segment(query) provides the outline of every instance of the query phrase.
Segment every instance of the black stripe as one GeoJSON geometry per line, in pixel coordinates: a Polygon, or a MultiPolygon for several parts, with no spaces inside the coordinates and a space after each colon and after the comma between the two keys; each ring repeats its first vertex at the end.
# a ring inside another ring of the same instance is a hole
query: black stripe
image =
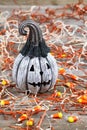
{"type": "Polygon", "coordinates": [[[52,71],[51,65],[47,57],[46,58],[46,59],[49,64],[51,69],[51,73],[52,77],[50,86],[48,90],[52,87],[53,76],[52,71]]]}
{"type": "Polygon", "coordinates": [[[27,67],[26,80],[25,81],[27,93],[27,95],[29,91],[28,84],[28,80],[27,82],[28,78],[28,73],[29,73],[28,69],[29,71],[30,60],[29,58],[29,62],[27,67]]]}
{"type": "Polygon", "coordinates": [[[18,86],[17,79],[19,67],[21,63],[24,58],[24,56],[20,61],[17,68],[16,73],[16,83],[18,86]]]}
{"type": "MultiPolygon", "coordinates": [[[[40,92],[42,87],[42,85],[43,79],[41,74],[41,81],[40,88],[38,92],[40,92]]],[[[38,57],[39,61],[40,68],[40,72],[42,72],[41,63],[40,58],[42,57],[38,57]]]]}

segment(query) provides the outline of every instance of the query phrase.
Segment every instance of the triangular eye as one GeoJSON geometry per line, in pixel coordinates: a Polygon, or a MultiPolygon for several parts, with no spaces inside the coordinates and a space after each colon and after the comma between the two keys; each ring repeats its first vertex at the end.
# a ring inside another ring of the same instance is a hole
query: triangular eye
{"type": "Polygon", "coordinates": [[[34,65],[32,65],[30,69],[30,71],[34,71],[34,65]]]}
{"type": "Polygon", "coordinates": [[[48,63],[45,64],[47,64],[47,68],[50,69],[50,67],[48,63]]]}

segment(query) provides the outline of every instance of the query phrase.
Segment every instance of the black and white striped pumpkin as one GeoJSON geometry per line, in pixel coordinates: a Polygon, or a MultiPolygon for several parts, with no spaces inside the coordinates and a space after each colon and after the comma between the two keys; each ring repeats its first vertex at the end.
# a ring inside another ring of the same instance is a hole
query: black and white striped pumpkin
{"type": "Polygon", "coordinates": [[[42,93],[47,91],[53,87],[55,83],[57,78],[58,70],[56,61],[52,55],[50,54],[50,50],[48,46],[45,43],[44,39],[43,39],[41,30],[38,24],[34,21],[30,20],[25,20],[27,21],[22,22],[19,27],[19,33],[22,35],[27,35],[27,30],[26,32],[25,27],[28,27],[30,31],[29,30],[29,35],[26,43],[15,60],[13,67],[13,79],[16,83],[18,88],[22,90],[22,91],[26,91],[26,90],[32,93],[37,94],[38,92],[42,93]]]}

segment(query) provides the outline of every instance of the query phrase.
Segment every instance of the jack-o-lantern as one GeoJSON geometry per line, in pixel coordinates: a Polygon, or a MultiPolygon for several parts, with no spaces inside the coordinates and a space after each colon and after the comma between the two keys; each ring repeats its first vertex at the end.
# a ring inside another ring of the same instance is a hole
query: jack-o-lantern
{"type": "Polygon", "coordinates": [[[49,47],[46,45],[44,39],[43,39],[41,30],[38,24],[34,21],[30,20],[25,20],[27,21],[22,22],[19,27],[19,32],[21,35],[25,35],[27,34],[27,30],[26,32],[25,27],[28,27],[30,31],[29,32],[29,36],[28,36],[26,44],[24,46],[15,60],[13,67],[13,79],[16,83],[18,88],[22,90],[23,91],[28,91],[32,93],[37,94],[38,92],[42,93],[47,91],[53,87],[56,81],[58,73],[58,69],[56,61],[53,56],[49,53],[50,51],[49,47]]]}

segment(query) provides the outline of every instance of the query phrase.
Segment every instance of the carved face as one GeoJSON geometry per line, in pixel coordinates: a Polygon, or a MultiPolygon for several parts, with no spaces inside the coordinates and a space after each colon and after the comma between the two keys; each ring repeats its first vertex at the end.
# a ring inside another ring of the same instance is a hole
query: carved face
{"type": "Polygon", "coordinates": [[[46,59],[41,57],[39,60],[39,58],[35,58],[31,59],[29,67],[29,68],[28,72],[29,70],[28,77],[28,88],[32,89],[34,91],[36,88],[39,92],[40,91],[43,89],[43,91],[47,91],[45,90],[49,89],[50,85],[51,85],[51,81],[52,77],[51,68],[49,64],[46,59]]]}
{"type": "Polygon", "coordinates": [[[24,90],[28,90],[32,93],[36,93],[35,94],[38,92],[42,92],[41,93],[46,91],[50,89],[55,83],[57,76],[57,65],[55,60],[49,53],[48,56],[46,58],[40,57],[36,57],[31,59],[27,56],[24,57],[20,54],[19,54],[15,61],[13,69],[13,78],[17,84],[17,85],[21,90],[26,91],[24,90]]]}

